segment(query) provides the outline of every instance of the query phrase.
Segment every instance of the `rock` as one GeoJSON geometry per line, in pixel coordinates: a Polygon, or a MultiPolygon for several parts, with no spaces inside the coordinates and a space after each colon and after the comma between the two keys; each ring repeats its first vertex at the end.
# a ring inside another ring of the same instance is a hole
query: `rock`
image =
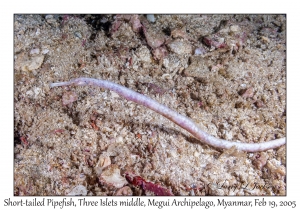
{"type": "Polygon", "coordinates": [[[159,47],[153,50],[152,49],[153,56],[155,60],[160,60],[164,58],[164,57],[168,55],[168,53],[167,49],[163,46],[161,47],[159,47]]]}
{"type": "Polygon", "coordinates": [[[41,67],[42,64],[44,60],[44,55],[38,55],[29,57],[27,54],[23,53],[18,55],[15,61],[15,66],[17,70],[21,69],[23,71],[30,71],[35,70],[41,67]]]}
{"type": "Polygon", "coordinates": [[[147,29],[143,28],[144,33],[147,41],[147,44],[153,49],[160,47],[165,41],[164,35],[158,31],[151,29],[152,28],[147,29]]]}
{"type": "Polygon", "coordinates": [[[152,62],[151,61],[151,54],[149,50],[146,46],[142,46],[136,50],[136,54],[138,58],[139,57],[141,60],[142,61],[148,63],[152,62]]]}
{"type": "Polygon", "coordinates": [[[181,54],[179,55],[185,54],[192,53],[192,47],[190,43],[188,41],[184,40],[177,39],[173,41],[167,45],[169,49],[173,52],[177,54],[181,54]]]}
{"type": "Polygon", "coordinates": [[[141,23],[138,15],[132,15],[130,19],[130,22],[132,26],[132,30],[137,33],[141,30],[142,26],[142,25],[141,23]]]}
{"type": "Polygon", "coordinates": [[[203,40],[204,44],[208,46],[209,47],[213,47],[218,49],[219,48],[224,48],[228,45],[225,42],[225,38],[223,37],[221,37],[215,34],[213,35],[207,36],[203,38],[203,40]]]}
{"type": "MultiPolygon", "coordinates": [[[[208,59],[203,58],[199,56],[190,59],[191,64],[184,70],[184,75],[188,77],[203,78],[203,79],[208,77],[207,76],[211,73],[208,66],[210,65],[207,60],[208,59]]],[[[205,82],[204,81],[203,82],[201,78],[201,83],[205,82]]]]}

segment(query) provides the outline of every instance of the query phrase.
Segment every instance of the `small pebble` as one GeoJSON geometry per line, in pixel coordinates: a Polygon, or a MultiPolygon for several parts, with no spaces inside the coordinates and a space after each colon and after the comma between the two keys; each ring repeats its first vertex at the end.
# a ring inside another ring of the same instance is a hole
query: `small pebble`
{"type": "Polygon", "coordinates": [[[65,93],[64,93],[62,97],[62,98],[63,105],[67,105],[71,104],[70,105],[75,101],[76,101],[78,97],[76,93],[74,92],[69,91],[65,93]]]}
{"type": "Polygon", "coordinates": [[[36,35],[39,35],[40,34],[40,30],[41,29],[37,28],[36,33],[36,35]]]}
{"type": "Polygon", "coordinates": [[[195,49],[194,55],[202,55],[206,53],[206,50],[204,48],[200,47],[199,47],[195,49]]]}
{"type": "Polygon", "coordinates": [[[156,20],[154,15],[152,14],[148,14],[147,16],[147,20],[154,23],[156,20]]]}
{"type": "Polygon", "coordinates": [[[41,51],[37,48],[33,49],[30,51],[31,56],[32,55],[35,54],[39,54],[40,52],[41,51]]]}
{"type": "Polygon", "coordinates": [[[51,24],[56,22],[55,17],[54,19],[53,15],[46,15],[45,18],[48,24],[49,22],[51,24]]]}
{"type": "Polygon", "coordinates": [[[118,189],[116,193],[114,194],[117,196],[132,196],[133,194],[132,189],[131,191],[130,187],[126,186],[125,187],[118,189]]]}
{"type": "Polygon", "coordinates": [[[75,31],[74,34],[76,38],[77,36],[80,40],[82,37],[82,35],[79,31],[75,31]]]}
{"type": "Polygon", "coordinates": [[[234,25],[230,26],[230,31],[234,33],[239,32],[240,31],[240,27],[237,25],[234,25]]]}
{"type": "Polygon", "coordinates": [[[195,158],[196,157],[199,157],[200,155],[201,154],[196,151],[194,153],[195,158]]]}
{"type": "Polygon", "coordinates": [[[87,195],[87,191],[86,187],[82,185],[80,185],[76,186],[76,187],[72,189],[72,191],[67,194],[70,196],[78,196],[80,195],[85,196],[87,195]]]}
{"type": "Polygon", "coordinates": [[[48,49],[44,49],[43,51],[42,49],[42,54],[46,54],[50,51],[48,49]]]}

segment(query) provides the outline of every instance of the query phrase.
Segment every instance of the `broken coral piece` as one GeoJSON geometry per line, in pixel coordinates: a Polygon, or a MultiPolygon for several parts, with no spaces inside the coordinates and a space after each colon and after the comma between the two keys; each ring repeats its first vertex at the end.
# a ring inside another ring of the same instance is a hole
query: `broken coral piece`
{"type": "Polygon", "coordinates": [[[117,166],[117,165],[112,164],[114,165],[111,165],[106,169],[103,171],[100,177],[100,180],[109,185],[111,185],[117,188],[120,188],[127,184],[129,184],[128,183],[125,178],[120,175],[120,170],[117,166]]]}
{"type": "Polygon", "coordinates": [[[67,105],[71,104],[70,105],[75,101],[76,101],[78,97],[76,93],[71,91],[67,91],[69,92],[65,92],[62,97],[62,101],[63,105],[67,105]]]}
{"type": "Polygon", "coordinates": [[[95,165],[95,170],[98,175],[102,175],[101,174],[104,168],[109,167],[107,166],[111,165],[111,160],[109,156],[101,155],[100,155],[99,159],[96,166],[95,165]]]}
{"type": "Polygon", "coordinates": [[[117,190],[117,192],[113,195],[120,196],[132,196],[133,194],[133,193],[130,187],[126,186],[125,186],[117,190]]]}
{"type": "Polygon", "coordinates": [[[172,196],[174,195],[171,190],[164,187],[158,184],[153,184],[155,183],[145,181],[142,177],[134,175],[135,174],[130,173],[126,173],[126,175],[125,176],[129,183],[133,184],[134,186],[138,186],[142,188],[144,190],[153,192],[155,195],[160,196],[172,196]]]}
{"type": "Polygon", "coordinates": [[[80,185],[76,186],[76,187],[72,189],[73,190],[66,195],[72,196],[76,196],[80,195],[85,196],[87,195],[87,191],[86,187],[82,185],[80,185]]]}

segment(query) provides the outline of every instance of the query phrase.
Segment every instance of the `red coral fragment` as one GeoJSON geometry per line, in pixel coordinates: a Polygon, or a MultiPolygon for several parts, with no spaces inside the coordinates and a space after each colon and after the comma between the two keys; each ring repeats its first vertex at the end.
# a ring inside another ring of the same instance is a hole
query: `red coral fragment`
{"type": "Polygon", "coordinates": [[[152,50],[153,55],[155,60],[161,60],[168,55],[168,51],[167,51],[166,47],[162,46],[163,47],[154,48],[156,49],[152,50]]]}
{"type": "Polygon", "coordinates": [[[224,38],[219,37],[215,35],[211,36],[205,37],[204,36],[203,41],[207,46],[212,47],[212,46],[216,48],[223,48],[227,47],[227,45],[224,41],[224,38]]]}
{"type": "Polygon", "coordinates": [[[64,132],[66,130],[62,129],[55,129],[51,132],[55,134],[60,134],[64,132]]]}
{"type": "Polygon", "coordinates": [[[141,23],[138,15],[132,15],[130,19],[130,22],[132,26],[132,30],[137,33],[138,32],[141,30],[142,26],[142,25],[141,23]]]}
{"type": "Polygon", "coordinates": [[[122,23],[123,18],[122,15],[117,15],[115,16],[115,20],[112,24],[112,28],[111,26],[110,32],[112,35],[118,30],[122,23]]]}
{"type": "Polygon", "coordinates": [[[155,195],[160,196],[172,196],[174,195],[170,189],[165,188],[158,184],[153,184],[155,183],[145,181],[142,177],[134,175],[134,174],[126,172],[125,177],[129,183],[133,184],[134,186],[138,186],[142,188],[144,190],[150,191],[154,193],[155,195]]]}
{"type": "Polygon", "coordinates": [[[29,144],[26,137],[25,136],[21,136],[20,139],[22,141],[25,146],[27,146],[29,144]]]}

